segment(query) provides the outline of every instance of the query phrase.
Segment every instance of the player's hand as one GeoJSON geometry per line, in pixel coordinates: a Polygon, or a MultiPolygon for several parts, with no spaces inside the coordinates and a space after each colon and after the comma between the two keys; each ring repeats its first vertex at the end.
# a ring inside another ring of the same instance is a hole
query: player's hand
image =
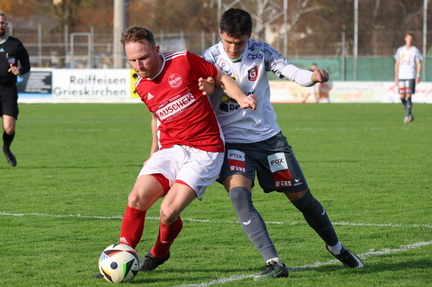
{"type": "Polygon", "coordinates": [[[215,79],[211,77],[209,77],[205,79],[201,77],[201,78],[198,79],[198,83],[199,89],[202,93],[202,95],[209,95],[214,93],[215,89],[215,79]]]}
{"type": "Polygon", "coordinates": [[[255,95],[253,94],[251,94],[247,96],[240,102],[238,102],[241,108],[244,109],[250,108],[251,110],[255,110],[257,105],[257,100],[255,95]]]}
{"type": "Polygon", "coordinates": [[[322,82],[327,82],[329,80],[329,76],[327,72],[325,70],[321,69],[315,69],[311,77],[311,81],[316,83],[317,82],[324,83],[322,82]]]}
{"type": "Polygon", "coordinates": [[[15,76],[19,76],[20,74],[18,67],[14,66],[11,64],[10,65],[10,69],[9,67],[8,72],[10,72],[14,74],[15,76]]]}

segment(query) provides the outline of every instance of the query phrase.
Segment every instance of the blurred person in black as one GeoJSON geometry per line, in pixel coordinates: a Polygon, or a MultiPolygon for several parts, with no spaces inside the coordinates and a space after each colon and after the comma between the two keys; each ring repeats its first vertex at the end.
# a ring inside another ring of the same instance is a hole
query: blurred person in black
{"type": "Polygon", "coordinates": [[[2,137],[3,141],[3,145],[2,149],[8,162],[12,167],[16,166],[17,162],[15,157],[10,149],[12,143],[15,135],[15,127],[19,112],[18,105],[18,94],[16,85],[18,76],[22,75],[30,71],[30,66],[29,55],[27,51],[20,40],[12,36],[8,35],[7,30],[8,24],[7,19],[4,13],[0,10],[0,115],[2,118],[2,123],[4,132],[2,137]]]}

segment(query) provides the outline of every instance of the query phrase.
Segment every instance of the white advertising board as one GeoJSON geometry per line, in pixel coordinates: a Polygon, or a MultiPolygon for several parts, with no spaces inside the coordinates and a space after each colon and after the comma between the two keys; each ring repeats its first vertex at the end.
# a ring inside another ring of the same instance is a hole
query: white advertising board
{"type": "MultiPolygon", "coordinates": [[[[135,77],[133,71],[129,69],[40,69],[34,69],[29,73],[18,79],[19,103],[138,103],[142,102],[134,92],[135,77]]],[[[334,81],[330,93],[330,102],[337,103],[399,103],[399,96],[397,92],[397,87],[394,82],[356,82],[334,81]]],[[[271,99],[272,103],[302,103],[310,89],[288,81],[270,81],[271,99]]],[[[432,103],[432,82],[422,82],[416,86],[416,92],[413,98],[413,102],[420,103],[432,103]]],[[[314,96],[307,97],[306,104],[315,102],[314,96]]]]}

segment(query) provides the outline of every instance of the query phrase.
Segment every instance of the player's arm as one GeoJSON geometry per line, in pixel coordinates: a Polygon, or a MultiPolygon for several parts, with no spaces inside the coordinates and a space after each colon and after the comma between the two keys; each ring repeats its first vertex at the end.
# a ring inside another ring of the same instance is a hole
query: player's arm
{"type": "Polygon", "coordinates": [[[399,66],[400,62],[397,58],[395,61],[394,72],[394,80],[397,85],[399,81],[398,77],[399,71],[399,66]]]}
{"type": "Polygon", "coordinates": [[[421,67],[422,69],[421,62],[422,61],[417,61],[416,64],[417,71],[416,78],[416,83],[418,84],[420,81],[421,67]]]}
{"type": "Polygon", "coordinates": [[[257,104],[257,100],[254,94],[246,96],[237,83],[229,76],[225,74],[218,70],[218,72],[216,80],[216,84],[220,86],[224,92],[228,94],[232,98],[236,100],[242,109],[250,108],[255,111],[257,104]]]}
{"type": "MultiPolygon", "coordinates": [[[[159,150],[158,140],[157,131],[157,120],[156,116],[152,113],[151,126],[152,136],[152,140],[149,158],[156,152],[159,150]]],[[[145,162],[143,164],[144,166],[148,159],[144,161],[145,162]]]]}
{"type": "Polygon", "coordinates": [[[152,154],[159,150],[158,142],[157,129],[157,120],[156,116],[152,113],[151,125],[152,135],[152,141],[150,153],[150,158],[152,154]]]}
{"type": "Polygon", "coordinates": [[[315,69],[313,72],[309,70],[299,68],[293,64],[289,64],[282,70],[281,74],[288,79],[300,85],[305,87],[309,87],[317,83],[321,83],[329,81],[329,75],[325,70],[321,69],[315,69]]]}

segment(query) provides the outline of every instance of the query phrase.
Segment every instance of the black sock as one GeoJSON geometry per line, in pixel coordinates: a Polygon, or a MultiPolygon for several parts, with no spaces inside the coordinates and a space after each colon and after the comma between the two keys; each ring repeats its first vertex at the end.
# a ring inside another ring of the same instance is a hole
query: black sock
{"type": "Polygon", "coordinates": [[[5,132],[4,131],[3,136],[4,147],[9,148],[10,148],[10,146],[14,138],[15,134],[15,132],[11,134],[10,135],[5,132]]]}
{"type": "Polygon", "coordinates": [[[406,116],[410,116],[411,115],[412,107],[412,102],[411,97],[407,97],[406,100],[406,116]]]}
{"type": "Polygon", "coordinates": [[[406,98],[400,98],[402,104],[405,110],[407,109],[407,103],[406,98]]]}
{"type": "Polygon", "coordinates": [[[322,206],[319,201],[314,198],[309,190],[302,198],[292,203],[299,211],[301,211],[304,217],[307,222],[317,233],[324,241],[327,245],[332,246],[336,245],[339,241],[335,231],[331,223],[325,210],[322,206]]]}

